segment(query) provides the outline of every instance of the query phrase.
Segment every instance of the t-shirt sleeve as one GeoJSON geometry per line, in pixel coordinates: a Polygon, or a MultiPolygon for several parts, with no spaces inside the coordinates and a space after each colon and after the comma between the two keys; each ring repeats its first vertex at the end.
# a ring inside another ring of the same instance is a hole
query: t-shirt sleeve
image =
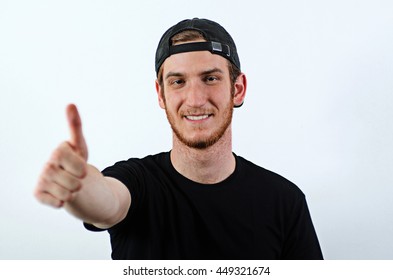
{"type": "Polygon", "coordinates": [[[130,192],[132,201],[130,211],[138,208],[139,203],[144,195],[144,189],[143,187],[144,183],[145,171],[141,163],[139,163],[137,159],[128,159],[130,160],[117,162],[116,164],[103,170],[102,173],[105,176],[115,178],[121,182],[127,187],[130,192]]]}
{"type": "Polygon", "coordinates": [[[322,252],[320,246],[315,230],[304,194],[302,194],[294,204],[292,214],[287,233],[282,258],[289,260],[322,260],[323,258],[322,252]]]}

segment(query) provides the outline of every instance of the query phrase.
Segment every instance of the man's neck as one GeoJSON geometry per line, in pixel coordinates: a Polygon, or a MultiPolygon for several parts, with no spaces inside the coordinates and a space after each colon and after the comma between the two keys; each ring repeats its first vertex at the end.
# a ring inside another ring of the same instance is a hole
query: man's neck
{"type": "Polygon", "coordinates": [[[221,139],[212,146],[205,149],[199,149],[191,148],[182,143],[174,134],[173,139],[173,148],[171,152],[171,161],[173,166],[180,174],[193,181],[204,184],[212,184],[220,182],[224,180],[234,172],[236,164],[235,158],[232,152],[231,130],[230,126],[221,139]]]}

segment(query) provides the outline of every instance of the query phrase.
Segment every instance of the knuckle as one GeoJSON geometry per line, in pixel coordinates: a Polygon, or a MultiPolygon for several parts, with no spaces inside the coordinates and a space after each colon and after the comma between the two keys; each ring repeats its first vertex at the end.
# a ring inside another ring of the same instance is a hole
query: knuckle
{"type": "Polygon", "coordinates": [[[71,178],[68,183],[69,189],[73,192],[80,190],[81,186],[81,184],[80,180],[79,180],[75,178],[71,178]]]}
{"type": "Polygon", "coordinates": [[[51,160],[58,163],[59,162],[66,156],[69,150],[69,145],[66,143],[68,142],[63,142],[52,152],[51,159],[51,160]]]}
{"type": "Polygon", "coordinates": [[[67,201],[69,199],[70,193],[66,191],[60,191],[62,192],[58,192],[53,196],[58,200],[63,201],[67,201]]]}
{"type": "Polygon", "coordinates": [[[56,191],[56,198],[62,201],[66,201],[65,202],[70,200],[72,196],[72,191],[68,189],[60,187],[56,191]]]}
{"type": "Polygon", "coordinates": [[[81,179],[83,179],[87,174],[87,166],[85,162],[81,162],[78,166],[77,171],[78,169],[78,173],[77,176],[81,179]]]}
{"type": "Polygon", "coordinates": [[[59,208],[63,206],[65,200],[69,200],[71,196],[71,192],[64,189],[60,187],[53,183],[47,181],[41,176],[38,181],[37,185],[33,191],[33,196],[41,203],[48,206],[51,206],[55,208],[59,208]]]}
{"type": "Polygon", "coordinates": [[[42,175],[45,178],[52,177],[55,173],[57,169],[55,165],[51,162],[48,162],[44,167],[42,175]]]}
{"type": "Polygon", "coordinates": [[[41,203],[46,205],[53,206],[55,204],[55,200],[57,200],[49,194],[39,190],[36,190],[34,193],[35,198],[41,203]]]}
{"type": "Polygon", "coordinates": [[[44,167],[40,176],[38,180],[37,186],[43,189],[46,189],[50,183],[55,182],[56,178],[58,175],[59,171],[60,171],[58,167],[52,163],[48,162],[44,167]]]}
{"type": "Polygon", "coordinates": [[[53,151],[53,152],[51,156],[51,159],[52,161],[57,163],[61,161],[63,157],[64,152],[63,151],[60,147],[53,151]]]}
{"type": "Polygon", "coordinates": [[[72,162],[72,166],[70,166],[70,170],[73,175],[79,179],[83,179],[86,175],[87,171],[86,163],[84,163],[81,159],[77,157],[76,156],[75,161],[72,162]]]}
{"type": "Polygon", "coordinates": [[[47,184],[46,179],[45,181],[43,174],[38,180],[38,181],[33,193],[36,198],[42,197],[41,196],[41,194],[44,193],[46,188],[47,188],[47,184]]]}
{"type": "Polygon", "coordinates": [[[34,197],[39,201],[42,202],[42,191],[38,188],[36,188],[33,193],[34,197]]]}

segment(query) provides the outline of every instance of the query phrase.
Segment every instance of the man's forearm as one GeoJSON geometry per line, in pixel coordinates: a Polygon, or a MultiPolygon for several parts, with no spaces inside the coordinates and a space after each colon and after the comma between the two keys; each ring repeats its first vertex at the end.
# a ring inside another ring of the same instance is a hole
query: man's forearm
{"type": "Polygon", "coordinates": [[[64,208],[73,215],[87,223],[94,224],[102,228],[106,228],[115,224],[124,218],[130,203],[128,200],[129,193],[121,183],[114,179],[104,177],[100,171],[92,165],[88,165],[86,177],[82,181],[82,187],[74,199],[64,204],[64,208]]]}

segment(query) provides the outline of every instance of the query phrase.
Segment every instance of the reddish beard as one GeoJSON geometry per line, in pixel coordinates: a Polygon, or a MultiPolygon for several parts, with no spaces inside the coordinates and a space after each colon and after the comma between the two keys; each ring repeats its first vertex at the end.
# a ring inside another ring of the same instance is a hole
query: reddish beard
{"type": "MultiPolygon", "coordinates": [[[[231,98],[230,101],[224,109],[222,117],[223,119],[222,123],[216,128],[212,134],[204,138],[200,139],[195,139],[195,140],[187,138],[187,135],[184,135],[176,125],[175,117],[168,111],[166,104],[165,105],[165,109],[167,118],[175,135],[182,143],[191,148],[198,149],[202,150],[212,146],[219,141],[227,130],[231,123],[232,122],[233,110],[234,107],[233,98],[231,98]]],[[[214,117],[218,117],[216,114],[214,117]]],[[[164,97],[165,104],[166,102],[164,97]]]]}

